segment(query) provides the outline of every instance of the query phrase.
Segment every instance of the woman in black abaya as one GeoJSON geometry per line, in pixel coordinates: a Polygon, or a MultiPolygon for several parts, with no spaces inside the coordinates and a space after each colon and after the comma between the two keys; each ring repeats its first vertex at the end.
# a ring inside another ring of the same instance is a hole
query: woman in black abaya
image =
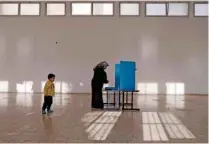
{"type": "Polygon", "coordinates": [[[105,61],[104,61],[100,63],[94,68],[94,74],[93,78],[91,82],[92,92],[92,108],[102,109],[104,108],[102,92],[103,84],[104,84],[108,83],[106,71],[105,73],[105,69],[109,66],[107,62],[105,61]]]}

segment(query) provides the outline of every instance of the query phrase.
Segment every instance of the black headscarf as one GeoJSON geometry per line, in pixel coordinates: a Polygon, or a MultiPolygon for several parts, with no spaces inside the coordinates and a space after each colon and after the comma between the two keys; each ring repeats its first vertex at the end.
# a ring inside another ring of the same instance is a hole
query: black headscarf
{"type": "Polygon", "coordinates": [[[101,62],[94,67],[94,70],[98,68],[103,68],[104,69],[108,67],[110,65],[105,61],[103,61],[101,62]]]}

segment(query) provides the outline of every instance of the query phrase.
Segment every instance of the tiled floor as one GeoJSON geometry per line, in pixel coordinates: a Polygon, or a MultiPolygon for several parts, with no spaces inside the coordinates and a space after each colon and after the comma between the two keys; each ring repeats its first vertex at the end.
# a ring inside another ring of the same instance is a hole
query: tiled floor
{"type": "Polygon", "coordinates": [[[24,142],[33,143],[43,143],[47,142],[68,143],[81,142],[90,143],[94,142],[115,143],[152,143],[150,142],[171,143],[176,142],[185,143],[189,142],[194,143],[206,143],[208,140],[208,96],[187,96],[157,95],[140,95],[135,97],[135,107],[139,107],[142,111],[138,112],[134,112],[128,111],[124,112],[120,111],[111,111],[107,110],[103,111],[91,111],[90,104],[91,99],[90,95],[85,94],[69,95],[55,95],[53,108],[55,112],[51,115],[42,116],[40,112],[42,97],[40,94],[14,94],[2,93],[0,96],[0,116],[1,120],[0,125],[0,142],[5,143],[9,142],[18,143],[24,142]]]}

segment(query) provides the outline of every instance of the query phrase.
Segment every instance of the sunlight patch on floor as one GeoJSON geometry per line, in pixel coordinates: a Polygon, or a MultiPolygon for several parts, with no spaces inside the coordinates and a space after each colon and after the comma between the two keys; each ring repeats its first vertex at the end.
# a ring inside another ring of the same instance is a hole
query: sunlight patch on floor
{"type": "Polygon", "coordinates": [[[85,132],[88,133],[88,138],[92,140],[99,140],[101,141],[106,140],[111,131],[115,125],[122,112],[91,112],[87,114],[82,118],[82,122],[83,121],[85,126],[87,126],[85,132]]]}
{"type": "Polygon", "coordinates": [[[144,112],[142,113],[143,131],[143,140],[146,141],[169,141],[169,137],[171,139],[194,139],[195,137],[180,120],[171,113],[167,112],[144,112]],[[167,135],[168,133],[168,137],[167,135]]]}

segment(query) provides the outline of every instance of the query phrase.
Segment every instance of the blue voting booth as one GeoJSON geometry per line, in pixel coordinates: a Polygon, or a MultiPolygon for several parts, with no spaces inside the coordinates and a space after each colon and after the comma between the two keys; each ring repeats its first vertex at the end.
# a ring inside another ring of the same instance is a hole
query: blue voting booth
{"type": "Polygon", "coordinates": [[[131,61],[120,61],[120,64],[115,64],[115,85],[114,89],[124,91],[134,91],[135,89],[135,77],[136,63],[131,61]]]}
{"type": "MultiPolygon", "coordinates": [[[[140,110],[138,109],[133,108],[133,94],[134,92],[138,92],[135,88],[135,83],[136,83],[135,79],[136,63],[132,61],[120,61],[120,63],[119,64],[115,64],[115,86],[113,87],[106,87],[105,89],[107,92],[107,96],[108,98],[109,97],[109,92],[113,91],[114,95],[114,102],[112,104],[115,105],[115,92],[118,91],[119,93],[119,105],[122,105],[122,109],[125,110],[140,110]],[[131,103],[128,103],[128,93],[131,92],[131,103]],[[122,103],[120,103],[120,97],[122,91],[122,103]],[[131,108],[125,108],[125,105],[131,106],[131,108]],[[126,103],[125,100],[125,92],[126,94],[126,103]]],[[[109,102],[107,97],[107,101],[108,102],[104,104],[110,104],[109,102]]]]}

